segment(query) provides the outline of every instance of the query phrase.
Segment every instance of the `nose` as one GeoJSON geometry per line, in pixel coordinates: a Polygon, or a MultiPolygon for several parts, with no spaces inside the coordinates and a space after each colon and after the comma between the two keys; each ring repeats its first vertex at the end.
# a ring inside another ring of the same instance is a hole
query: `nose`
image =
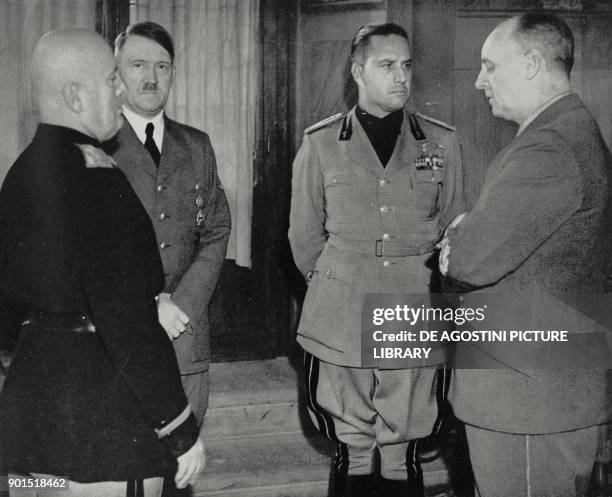
{"type": "Polygon", "coordinates": [[[146,82],[149,83],[153,83],[157,84],[158,83],[158,79],[157,74],[155,67],[151,64],[152,65],[148,65],[145,71],[144,77],[146,82]]]}
{"type": "Polygon", "coordinates": [[[407,82],[410,70],[402,66],[399,66],[395,69],[394,74],[394,80],[399,83],[403,84],[407,82]]]}
{"type": "Polygon", "coordinates": [[[485,88],[484,83],[485,85],[485,73],[484,69],[485,68],[481,69],[475,82],[475,88],[479,90],[484,90],[485,88]]]}
{"type": "Polygon", "coordinates": [[[125,84],[123,80],[120,76],[118,73],[115,82],[115,92],[118,97],[121,97],[127,90],[125,84]]]}

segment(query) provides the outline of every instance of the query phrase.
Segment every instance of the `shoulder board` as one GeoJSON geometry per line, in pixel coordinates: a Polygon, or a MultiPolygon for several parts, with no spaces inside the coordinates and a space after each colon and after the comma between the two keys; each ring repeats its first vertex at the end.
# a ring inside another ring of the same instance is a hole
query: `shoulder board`
{"type": "Polygon", "coordinates": [[[338,113],[333,115],[318,122],[310,126],[304,130],[304,134],[309,134],[336,121],[340,119],[344,116],[344,113],[338,113]]]}
{"type": "Polygon", "coordinates": [[[455,127],[444,122],[428,116],[417,112],[414,114],[426,121],[439,126],[446,129],[454,132],[456,129],[455,127]]]}
{"type": "Polygon", "coordinates": [[[82,151],[87,168],[112,168],[117,167],[116,162],[102,150],[89,144],[75,144],[82,151]]]}

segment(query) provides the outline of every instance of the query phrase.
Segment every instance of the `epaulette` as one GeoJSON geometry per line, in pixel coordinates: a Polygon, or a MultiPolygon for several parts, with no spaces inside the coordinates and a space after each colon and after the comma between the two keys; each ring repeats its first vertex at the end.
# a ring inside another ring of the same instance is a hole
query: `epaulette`
{"type": "Polygon", "coordinates": [[[112,168],[116,167],[116,163],[112,157],[108,156],[105,152],[98,148],[88,144],[75,144],[83,153],[87,168],[112,168]]]}
{"type": "Polygon", "coordinates": [[[340,119],[344,116],[344,113],[338,113],[333,115],[318,122],[310,126],[304,130],[304,134],[309,134],[336,121],[340,119]]]}
{"type": "Polygon", "coordinates": [[[431,117],[418,112],[414,114],[426,121],[451,131],[456,131],[456,128],[453,126],[437,119],[431,117]]]}

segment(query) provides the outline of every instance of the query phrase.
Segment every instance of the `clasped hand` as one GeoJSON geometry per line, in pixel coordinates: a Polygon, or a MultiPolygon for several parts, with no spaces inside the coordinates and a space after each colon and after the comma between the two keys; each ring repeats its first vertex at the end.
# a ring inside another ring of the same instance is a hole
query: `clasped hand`
{"type": "Polygon", "coordinates": [[[181,310],[172,300],[170,294],[166,293],[160,293],[157,300],[158,316],[159,322],[164,329],[171,340],[179,337],[185,330],[190,320],[186,313],[181,310]]]}

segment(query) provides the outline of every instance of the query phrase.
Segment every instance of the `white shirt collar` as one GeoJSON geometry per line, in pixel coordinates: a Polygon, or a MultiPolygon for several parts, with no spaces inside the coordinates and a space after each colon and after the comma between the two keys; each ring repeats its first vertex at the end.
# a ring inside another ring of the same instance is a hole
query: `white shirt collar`
{"type": "Polygon", "coordinates": [[[567,91],[559,94],[549,99],[535,109],[523,122],[520,126],[517,132],[516,136],[518,136],[545,110],[559,100],[572,93],[571,91],[567,91]]]}
{"type": "Polygon", "coordinates": [[[123,106],[123,114],[126,119],[134,130],[139,140],[144,144],[146,137],[145,131],[146,126],[150,121],[154,126],[153,138],[160,152],[162,149],[164,126],[163,111],[162,111],[152,118],[146,118],[134,112],[125,106],[123,106]]]}

